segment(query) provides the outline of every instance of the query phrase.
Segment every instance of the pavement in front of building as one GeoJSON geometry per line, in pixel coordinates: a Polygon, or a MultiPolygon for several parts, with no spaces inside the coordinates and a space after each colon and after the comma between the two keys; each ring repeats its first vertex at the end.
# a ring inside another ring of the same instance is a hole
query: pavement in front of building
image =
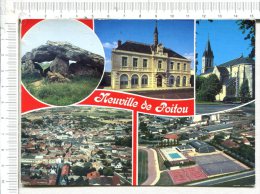
{"type": "Polygon", "coordinates": [[[240,104],[196,104],[196,113],[197,115],[202,114],[213,113],[221,111],[225,111],[236,107],[242,105],[240,104]]]}
{"type": "Polygon", "coordinates": [[[190,89],[179,89],[163,90],[159,90],[141,91],[129,91],[129,93],[131,93],[141,95],[147,97],[157,98],[162,99],[183,99],[194,98],[194,89],[192,88],[188,88],[190,89]]]}

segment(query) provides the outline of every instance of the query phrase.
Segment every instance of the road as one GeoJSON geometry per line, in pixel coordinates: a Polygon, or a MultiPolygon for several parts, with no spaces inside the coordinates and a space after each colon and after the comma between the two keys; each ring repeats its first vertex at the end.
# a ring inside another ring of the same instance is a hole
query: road
{"type": "Polygon", "coordinates": [[[225,182],[232,181],[245,178],[248,177],[255,176],[255,170],[253,170],[251,171],[241,172],[241,173],[230,175],[225,176],[211,179],[207,180],[194,183],[188,184],[188,186],[213,186],[217,184],[220,184],[225,182]]]}
{"type": "Polygon", "coordinates": [[[230,109],[234,108],[238,106],[240,106],[240,104],[196,104],[196,114],[204,114],[217,112],[230,109]]]}
{"type": "Polygon", "coordinates": [[[142,183],[142,185],[155,185],[158,181],[160,178],[160,169],[159,169],[157,153],[154,149],[145,148],[143,147],[139,147],[139,149],[141,149],[147,152],[148,154],[148,176],[147,180],[142,183]]]}

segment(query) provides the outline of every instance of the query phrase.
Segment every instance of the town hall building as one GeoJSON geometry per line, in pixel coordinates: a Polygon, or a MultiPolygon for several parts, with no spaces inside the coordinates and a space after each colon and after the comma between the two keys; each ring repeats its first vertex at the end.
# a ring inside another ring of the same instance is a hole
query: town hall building
{"type": "Polygon", "coordinates": [[[213,65],[214,61],[214,56],[213,51],[211,47],[210,40],[208,39],[202,58],[202,67],[201,76],[206,77],[212,74],[216,75],[222,84],[222,89],[218,95],[216,95],[216,100],[221,101],[225,100],[225,97],[239,97],[239,93],[241,86],[246,79],[249,87],[250,96],[252,97],[254,96],[253,75],[253,68],[256,62],[252,58],[241,56],[237,58],[216,66],[213,65]]]}
{"type": "Polygon", "coordinates": [[[147,44],[136,42],[131,41],[127,41],[123,43],[119,40],[117,48],[113,49],[111,63],[112,63],[111,80],[111,85],[112,89],[117,90],[135,91],[142,90],[160,90],[164,89],[187,88],[191,88],[190,79],[191,81],[191,61],[170,49],[163,46],[163,44],[159,43],[158,37],[159,33],[158,32],[157,23],[156,23],[153,40],[154,38],[153,44],[147,44]]]}

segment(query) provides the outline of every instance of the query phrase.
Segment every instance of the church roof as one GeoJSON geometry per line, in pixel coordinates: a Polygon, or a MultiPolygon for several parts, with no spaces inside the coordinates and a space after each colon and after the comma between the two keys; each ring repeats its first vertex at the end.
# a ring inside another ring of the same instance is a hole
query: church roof
{"type": "MultiPolygon", "coordinates": [[[[241,56],[241,57],[231,60],[225,63],[221,64],[217,66],[216,66],[219,71],[221,74],[222,75],[228,75],[229,73],[227,69],[227,67],[234,66],[232,65],[245,64],[251,64],[249,65],[255,64],[255,63],[254,59],[247,57],[245,57],[241,56]]],[[[214,69],[214,67],[210,67],[212,68],[208,68],[203,74],[200,75],[209,74],[207,73],[212,73],[214,69]]]]}
{"type": "MultiPolygon", "coordinates": [[[[153,45],[151,44],[152,45],[136,42],[130,41],[126,41],[115,49],[116,50],[121,50],[134,52],[148,54],[152,54],[152,49],[153,45]]],[[[171,57],[186,59],[188,58],[186,58],[172,50],[164,47],[163,50],[163,52],[168,53],[168,56],[171,57]]]]}
{"type": "Polygon", "coordinates": [[[202,74],[201,75],[212,73],[214,69],[214,67],[209,67],[211,68],[207,68],[205,72],[202,74]]]}
{"type": "Polygon", "coordinates": [[[221,67],[227,67],[240,64],[246,64],[244,63],[249,64],[255,64],[255,63],[254,59],[248,57],[244,57],[242,56],[240,57],[227,62],[220,65],[218,66],[221,67]]]}
{"type": "Polygon", "coordinates": [[[228,75],[229,73],[229,72],[226,67],[221,66],[217,66],[217,68],[219,71],[221,75],[228,75]]]}
{"type": "Polygon", "coordinates": [[[213,58],[214,57],[213,52],[211,48],[210,42],[208,39],[203,55],[205,57],[209,57],[213,58]]]}

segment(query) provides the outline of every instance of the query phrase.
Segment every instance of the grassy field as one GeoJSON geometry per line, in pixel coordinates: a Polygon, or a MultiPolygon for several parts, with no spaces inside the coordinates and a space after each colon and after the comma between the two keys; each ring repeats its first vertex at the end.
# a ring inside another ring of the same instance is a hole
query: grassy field
{"type": "Polygon", "coordinates": [[[161,155],[161,154],[157,151],[156,150],[158,158],[159,168],[161,171],[164,170],[166,170],[167,169],[165,165],[164,166],[164,161],[161,155]]]}
{"type": "Polygon", "coordinates": [[[148,177],[148,153],[146,151],[142,150],[138,150],[138,182],[140,186],[148,177]]]}
{"type": "Polygon", "coordinates": [[[233,180],[218,184],[217,184],[213,186],[220,187],[251,187],[255,185],[255,176],[249,176],[251,177],[242,178],[244,179],[233,180]]]}
{"type": "Polygon", "coordinates": [[[78,78],[71,79],[71,82],[61,83],[51,83],[45,80],[45,78],[37,79],[31,80],[33,79],[22,79],[23,83],[28,91],[35,97],[40,100],[44,102],[49,104],[61,106],[68,105],[75,103],[82,100],[90,94],[95,89],[99,82],[99,78],[91,77],[76,77],[78,78]]]}
{"type": "Polygon", "coordinates": [[[156,186],[172,186],[173,184],[173,183],[168,173],[169,172],[164,171],[166,172],[161,172],[159,181],[156,183],[156,186]]]}

